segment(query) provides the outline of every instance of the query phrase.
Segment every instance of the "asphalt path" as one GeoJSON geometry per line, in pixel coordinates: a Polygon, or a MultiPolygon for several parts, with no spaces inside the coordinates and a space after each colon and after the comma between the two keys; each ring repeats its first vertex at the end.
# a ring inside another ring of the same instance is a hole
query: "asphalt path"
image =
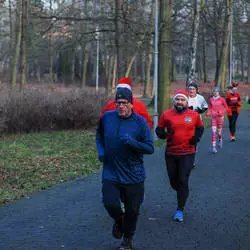
{"type": "MultiPolygon", "coordinates": [[[[242,112],[239,117],[236,142],[230,142],[227,126],[223,132],[224,140],[223,149],[219,150],[217,154],[211,155],[211,129],[206,129],[199,148],[199,166],[192,171],[190,179],[190,193],[184,214],[184,223],[177,223],[172,220],[176,206],[176,194],[170,187],[166,171],[164,159],[164,148],[157,149],[154,154],[145,157],[145,166],[147,171],[146,190],[146,197],[142,206],[134,242],[135,249],[165,250],[250,250],[250,244],[250,164],[250,112],[242,112]]],[[[96,174],[58,185],[50,189],[36,193],[17,201],[0,206],[0,249],[26,249],[50,249],[55,250],[60,249],[95,250],[116,249],[120,242],[112,238],[111,234],[112,222],[105,211],[101,202],[101,173],[96,174]]]]}

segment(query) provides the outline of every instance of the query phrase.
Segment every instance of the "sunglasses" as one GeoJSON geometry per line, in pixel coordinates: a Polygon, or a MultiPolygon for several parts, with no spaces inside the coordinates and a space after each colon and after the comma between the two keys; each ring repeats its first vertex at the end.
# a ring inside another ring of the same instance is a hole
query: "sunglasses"
{"type": "Polygon", "coordinates": [[[127,101],[117,101],[116,104],[116,106],[121,106],[121,105],[125,106],[129,104],[129,102],[127,101]]]}

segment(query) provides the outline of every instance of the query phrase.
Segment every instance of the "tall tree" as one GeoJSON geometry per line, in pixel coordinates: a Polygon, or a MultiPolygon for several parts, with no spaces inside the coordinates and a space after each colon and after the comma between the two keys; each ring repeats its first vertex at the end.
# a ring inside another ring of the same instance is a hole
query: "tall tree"
{"type": "MultiPolygon", "coordinates": [[[[12,66],[11,71],[11,84],[12,88],[14,88],[16,87],[17,71],[18,64],[20,53],[21,36],[22,32],[22,10],[20,1],[18,1],[16,7],[16,15],[15,13],[16,19],[15,17],[16,23],[16,39],[15,54],[14,54],[12,66]]],[[[15,39],[14,37],[13,40],[15,39]]]]}
{"type": "Polygon", "coordinates": [[[26,55],[27,51],[27,36],[28,18],[28,0],[22,0],[22,16],[21,35],[21,63],[20,82],[20,87],[22,88],[25,86],[26,82],[27,61],[26,55]]]}
{"type": "Polygon", "coordinates": [[[248,59],[247,57],[248,61],[248,68],[246,69],[248,69],[247,73],[248,71],[247,76],[247,81],[250,85],[250,42],[248,45],[248,59]]]}
{"type": "Polygon", "coordinates": [[[187,81],[188,82],[189,80],[193,80],[195,72],[196,66],[196,59],[197,49],[197,45],[199,30],[201,5],[201,0],[195,0],[194,17],[192,31],[191,47],[190,56],[190,64],[191,66],[188,74],[187,81]]]}
{"type": "Polygon", "coordinates": [[[220,67],[218,81],[218,86],[224,91],[228,82],[228,64],[229,58],[230,38],[230,20],[232,4],[232,0],[226,0],[226,9],[224,19],[225,17],[224,25],[225,23],[225,38],[223,42],[223,45],[221,49],[221,54],[220,67]]]}
{"type": "Polygon", "coordinates": [[[158,104],[158,110],[160,116],[170,105],[170,96],[171,78],[170,80],[171,74],[171,66],[170,62],[172,49],[171,48],[172,21],[172,0],[160,0],[160,22],[161,26],[159,34],[159,76],[158,99],[159,97],[158,104]]]}

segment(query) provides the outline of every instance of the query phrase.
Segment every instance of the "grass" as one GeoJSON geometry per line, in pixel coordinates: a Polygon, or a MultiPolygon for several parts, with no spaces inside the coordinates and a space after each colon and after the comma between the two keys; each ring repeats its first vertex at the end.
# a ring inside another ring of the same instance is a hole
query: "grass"
{"type": "Polygon", "coordinates": [[[248,104],[245,100],[244,102],[243,100],[241,109],[244,110],[250,110],[250,104],[248,104]]]}
{"type": "Polygon", "coordinates": [[[0,142],[0,204],[9,201],[17,199],[32,193],[52,186],[58,183],[65,182],[72,179],[97,171],[101,165],[97,159],[95,147],[95,133],[84,131],[67,131],[69,132],[38,133],[26,134],[3,137],[0,142]]]}

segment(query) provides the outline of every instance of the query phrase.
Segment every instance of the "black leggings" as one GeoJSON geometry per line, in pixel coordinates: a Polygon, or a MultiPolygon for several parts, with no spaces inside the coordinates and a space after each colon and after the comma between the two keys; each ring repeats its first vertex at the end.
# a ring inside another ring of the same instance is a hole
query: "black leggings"
{"type": "Polygon", "coordinates": [[[103,202],[106,209],[111,218],[117,221],[121,220],[121,217],[124,216],[123,223],[123,232],[125,237],[130,237],[134,235],[136,228],[137,221],[139,214],[140,207],[144,194],[144,183],[132,184],[119,184],[108,180],[104,180],[102,186],[103,202]],[[122,196],[124,204],[125,210],[125,214],[123,215],[120,202],[122,196]]]}
{"type": "Polygon", "coordinates": [[[193,154],[177,156],[175,155],[168,155],[166,152],[165,157],[167,168],[167,170],[171,186],[177,193],[178,210],[183,210],[189,193],[189,187],[188,185],[190,173],[193,166],[194,158],[195,155],[193,154]]]}
{"type": "Polygon", "coordinates": [[[229,124],[229,130],[232,136],[234,136],[236,131],[236,123],[238,118],[238,114],[237,111],[232,111],[232,116],[228,116],[229,124]]]}

